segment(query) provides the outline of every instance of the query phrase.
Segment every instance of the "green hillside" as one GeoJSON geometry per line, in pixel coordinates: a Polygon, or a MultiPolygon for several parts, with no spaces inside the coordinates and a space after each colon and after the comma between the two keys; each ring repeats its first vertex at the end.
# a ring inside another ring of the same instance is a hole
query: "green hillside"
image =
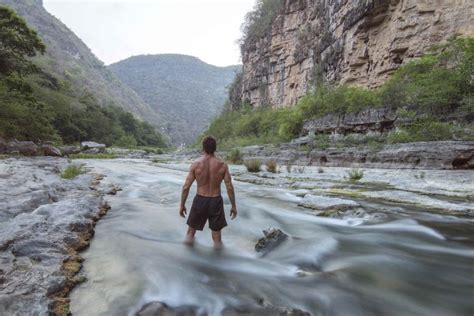
{"type": "Polygon", "coordinates": [[[72,96],[80,98],[89,95],[93,95],[98,105],[103,107],[114,105],[122,108],[152,123],[159,123],[159,118],[153,110],[132,90],[117,79],[77,36],[43,7],[40,0],[0,0],[0,5],[6,5],[14,10],[25,19],[29,26],[36,30],[47,47],[46,54],[35,59],[35,63],[51,75],[70,84],[72,96]]]}
{"type": "Polygon", "coordinates": [[[170,136],[174,144],[191,144],[196,138],[208,125],[210,121],[222,111],[227,95],[227,87],[232,81],[239,66],[218,67],[207,64],[194,57],[174,54],[166,54],[162,55],[149,55],[132,57],[111,65],[110,69],[124,82],[140,95],[163,119],[165,132],[170,136]]]}
{"type": "MultiPolygon", "coordinates": [[[[70,73],[72,65],[67,58],[61,59],[63,55],[59,54],[53,59],[53,54],[59,50],[50,48],[36,31],[32,29],[24,19],[8,6],[0,6],[0,138],[39,141],[53,141],[59,143],[73,143],[88,140],[100,142],[110,145],[131,146],[166,146],[164,140],[151,124],[137,119],[130,113],[117,106],[110,94],[104,96],[100,91],[88,89],[88,78],[82,77],[83,68],[75,64],[79,72],[74,74],[70,73]]],[[[31,9],[34,14],[38,6],[29,2],[21,2],[24,9],[31,9]]],[[[54,43],[58,45],[67,45],[67,38],[64,43],[58,37],[54,43]]],[[[109,74],[113,81],[118,82],[113,75],[101,66],[104,74],[109,74]]],[[[96,87],[93,83],[89,82],[91,87],[96,87]]]]}

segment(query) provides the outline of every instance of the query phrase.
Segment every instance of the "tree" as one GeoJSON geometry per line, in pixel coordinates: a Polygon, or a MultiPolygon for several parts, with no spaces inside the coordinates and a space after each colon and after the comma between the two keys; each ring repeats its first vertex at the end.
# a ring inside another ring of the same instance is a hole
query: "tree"
{"type": "Polygon", "coordinates": [[[46,49],[45,45],[34,30],[28,27],[27,23],[12,10],[8,7],[0,6],[0,74],[10,74],[15,71],[19,74],[33,72],[36,68],[29,58],[36,56],[39,53],[44,54],[46,49]]]}

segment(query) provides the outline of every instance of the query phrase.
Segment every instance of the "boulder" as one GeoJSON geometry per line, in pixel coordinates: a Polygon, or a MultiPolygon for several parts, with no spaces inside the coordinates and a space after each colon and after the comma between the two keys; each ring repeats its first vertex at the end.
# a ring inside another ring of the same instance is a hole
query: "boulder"
{"type": "Polygon", "coordinates": [[[288,237],[289,236],[279,229],[274,228],[270,228],[267,230],[263,230],[264,237],[260,238],[256,244],[254,249],[258,252],[266,253],[270,251],[281,244],[284,240],[285,241],[288,237]]]}
{"type": "Polygon", "coordinates": [[[61,157],[62,155],[61,151],[57,148],[51,145],[47,144],[44,144],[40,146],[40,150],[43,155],[46,156],[61,157]]]}
{"type": "Polygon", "coordinates": [[[82,142],[81,145],[81,151],[82,151],[86,153],[104,153],[106,148],[106,146],[105,144],[101,144],[94,142],[82,142]]]}
{"type": "Polygon", "coordinates": [[[38,154],[39,147],[33,142],[31,141],[11,141],[13,142],[9,142],[7,148],[6,152],[8,153],[15,154],[19,154],[27,156],[33,156],[38,154]]]}
{"type": "Polygon", "coordinates": [[[0,154],[2,154],[6,153],[8,144],[2,139],[0,139],[0,154]]]}
{"type": "Polygon", "coordinates": [[[60,151],[61,151],[63,155],[67,156],[72,154],[76,154],[80,153],[80,148],[75,146],[62,146],[64,147],[60,147],[60,151]]]}
{"type": "Polygon", "coordinates": [[[298,205],[304,207],[322,211],[329,210],[345,210],[360,206],[357,202],[351,200],[332,197],[318,196],[310,194],[306,194],[302,200],[298,205]]]}

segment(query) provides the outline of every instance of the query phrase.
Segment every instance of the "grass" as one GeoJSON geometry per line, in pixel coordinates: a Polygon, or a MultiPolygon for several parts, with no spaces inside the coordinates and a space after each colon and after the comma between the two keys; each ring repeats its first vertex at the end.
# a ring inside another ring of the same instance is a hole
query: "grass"
{"type": "Polygon", "coordinates": [[[60,174],[60,175],[63,179],[67,179],[69,180],[74,178],[81,174],[85,173],[86,172],[83,165],[79,165],[71,164],[72,165],[68,165],[60,174]]]}
{"type": "Polygon", "coordinates": [[[351,182],[357,182],[361,180],[364,176],[364,171],[362,170],[357,169],[353,169],[349,171],[347,171],[347,175],[345,178],[349,180],[351,182]]]}
{"type": "Polygon", "coordinates": [[[255,173],[261,171],[261,167],[262,163],[260,160],[255,160],[256,159],[252,160],[248,160],[244,162],[244,164],[247,169],[247,171],[255,173]]]}
{"type": "Polygon", "coordinates": [[[110,159],[117,158],[117,156],[115,154],[105,153],[91,154],[85,153],[80,153],[76,154],[73,154],[69,155],[69,158],[72,159],[110,159]]]}
{"type": "Polygon", "coordinates": [[[276,161],[274,160],[269,160],[265,162],[266,170],[267,171],[273,173],[277,173],[278,166],[276,161]]]}
{"type": "Polygon", "coordinates": [[[237,148],[233,148],[235,149],[230,150],[225,159],[227,161],[230,163],[235,164],[242,164],[242,155],[239,149],[237,148]]]}

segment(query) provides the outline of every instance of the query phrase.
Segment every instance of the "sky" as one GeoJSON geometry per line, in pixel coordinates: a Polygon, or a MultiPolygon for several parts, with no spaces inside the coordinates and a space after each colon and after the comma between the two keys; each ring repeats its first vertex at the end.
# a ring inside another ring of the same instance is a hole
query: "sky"
{"type": "Polygon", "coordinates": [[[221,66],[240,64],[240,52],[237,41],[241,36],[240,27],[244,20],[245,14],[253,8],[256,0],[44,0],[44,7],[65,24],[89,46],[96,56],[107,65],[135,55],[149,54],[177,53],[195,56],[210,64],[221,66]]]}

